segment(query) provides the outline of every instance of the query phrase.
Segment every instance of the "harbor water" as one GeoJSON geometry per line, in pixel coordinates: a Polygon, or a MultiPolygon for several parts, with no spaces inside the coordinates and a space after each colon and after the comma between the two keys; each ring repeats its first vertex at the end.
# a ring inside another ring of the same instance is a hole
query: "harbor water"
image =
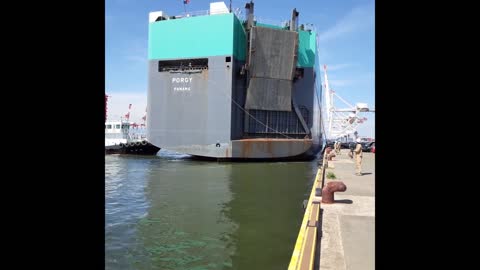
{"type": "Polygon", "coordinates": [[[157,156],[105,155],[105,194],[106,198],[105,251],[105,269],[160,269],[164,270],[257,269],[287,269],[291,256],[303,215],[302,201],[307,199],[317,170],[316,161],[306,162],[265,162],[259,163],[247,162],[243,163],[200,161],[191,160],[186,157],[161,150],[157,156]]]}

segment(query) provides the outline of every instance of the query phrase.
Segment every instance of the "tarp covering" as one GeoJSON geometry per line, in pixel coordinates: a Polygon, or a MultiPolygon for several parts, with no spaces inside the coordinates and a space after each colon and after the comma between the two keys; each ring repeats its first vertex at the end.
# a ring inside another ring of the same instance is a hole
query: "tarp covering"
{"type": "Polygon", "coordinates": [[[251,31],[251,35],[249,55],[250,59],[250,81],[247,91],[247,95],[245,109],[257,109],[279,111],[291,111],[291,100],[292,82],[297,61],[298,39],[298,32],[270,28],[262,27],[253,27],[251,31]]]}

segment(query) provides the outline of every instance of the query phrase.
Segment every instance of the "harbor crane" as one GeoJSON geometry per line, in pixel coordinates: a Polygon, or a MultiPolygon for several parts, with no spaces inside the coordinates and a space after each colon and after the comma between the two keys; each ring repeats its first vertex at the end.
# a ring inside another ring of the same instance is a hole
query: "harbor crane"
{"type": "Polygon", "coordinates": [[[352,134],[356,136],[358,126],[367,121],[367,118],[362,116],[363,113],[370,112],[375,112],[374,108],[370,109],[366,103],[357,103],[353,105],[348,102],[331,89],[329,85],[327,73],[327,66],[324,64],[325,92],[325,103],[323,116],[325,127],[326,138],[330,140],[341,138],[352,134]],[[347,107],[341,108],[335,107],[334,98],[339,100],[347,107]]]}

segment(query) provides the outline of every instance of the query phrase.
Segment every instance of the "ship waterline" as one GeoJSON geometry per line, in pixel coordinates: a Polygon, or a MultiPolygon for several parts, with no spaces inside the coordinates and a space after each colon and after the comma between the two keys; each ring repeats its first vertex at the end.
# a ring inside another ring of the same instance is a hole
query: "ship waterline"
{"type": "Polygon", "coordinates": [[[182,145],[174,147],[170,147],[169,150],[180,153],[187,153],[194,156],[206,156],[217,158],[237,158],[241,159],[262,158],[270,159],[279,158],[285,158],[302,155],[303,154],[313,147],[313,141],[310,139],[295,139],[256,138],[252,139],[233,140],[227,145],[216,144],[206,145],[182,145]]]}

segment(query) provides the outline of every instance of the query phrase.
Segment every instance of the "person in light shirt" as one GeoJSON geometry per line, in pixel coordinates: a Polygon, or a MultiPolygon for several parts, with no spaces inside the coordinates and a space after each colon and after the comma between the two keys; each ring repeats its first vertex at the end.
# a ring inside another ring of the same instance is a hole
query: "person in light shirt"
{"type": "Polygon", "coordinates": [[[357,138],[356,142],[357,142],[355,147],[353,151],[354,152],[355,164],[355,175],[360,176],[362,176],[361,167],[362,160],[363,154],[362,150],[361,139],[359,138],[357,138]]]}

